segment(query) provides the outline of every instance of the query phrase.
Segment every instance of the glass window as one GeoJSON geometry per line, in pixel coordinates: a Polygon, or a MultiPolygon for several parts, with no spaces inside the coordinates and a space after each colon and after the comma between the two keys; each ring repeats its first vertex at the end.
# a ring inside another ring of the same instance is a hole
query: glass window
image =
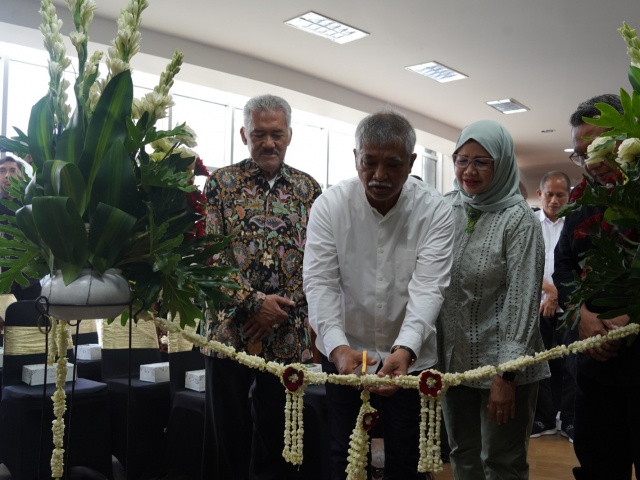
{"type": "Polygon", "coordinates": [[[9,78],[7,84],[8,88],[7,109],[7,125],[5,130],[8,137],[12,137],[17,135],[14,129],[16,127],[27,133],[29,119],[32,106],[48,92],[48,74],[45,65],[37,65],[15,61],[10,61],[9,66],[9,78]]]}
{"type": "Polygon", "coordinates": [[[353,133],[348,134],[331,130],[329,134],[329,170],[328,174],[329,182],[329,186],[334,185],[345,179],[353,177],[357,175],[353,151],[355,144],[353,133]]]}
{"type": "Polygon", "coordinates": [[[225,165],[225,144],[226,118],[226,106],[206,101],[178,95],[172,95],[175,104],[172,108],[171,118],[172,128],[184,122],[197,133],[197,146],[194,148],[207,167],[221,167],[225,165]]]}
{"type": "Polygon", "coordinates": [[[324,189],[327,183],[327,145],[326,132],[323,128],[300,123],[292,122],[292,140],[287,150],[286,159],[287,164],[312,176],[321,186],[324,189]]]}

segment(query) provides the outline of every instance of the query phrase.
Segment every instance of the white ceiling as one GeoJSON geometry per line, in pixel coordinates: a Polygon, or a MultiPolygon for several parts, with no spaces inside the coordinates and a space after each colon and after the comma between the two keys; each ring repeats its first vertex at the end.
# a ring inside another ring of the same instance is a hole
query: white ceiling
{"type": "MultiPolygon", "coordinates": [[[[206,0],[150,0],[150,5],[143,15],[142,25],[145,30],[188,40],[193,47],[212,46],[217,56],[230,52],[243,58],[257,59],[311,79],[301,90],[305,94],[328,99],[323,85],[332,84],[358,96],[373,98],[381,105],[395,106],[408,114],[416,126],[452,142],[466,124],[484,117],[502,122],[513,135],[523,181],[531,199],[542,174],[551,169],[562,169],[578,180],[581,172],[571,165],[563,149],[571,146],[568,118],[579,102],[597,94],[618,92],[621,87],[629,90],[626,73],[629,62],[625,45],[617,30],[625,20],[634,28],[640,28],[640,0],[397,0],[279,0],[268,2],[261,0],[226,1],[206,0]],[[367,37],[344,46],[284,25],[283,21],[311,10],[371,33],[367,37]],[[469,75],[467,80],[441,84],[406,70],[405,66],[435,60],[469,75]],[[487,106],[485,101],[512,97],[531,109],[526,114],[503,115],[487,106]],[[321,80],[314,89],[314,77],[321,80]]],[[[98,0],[97,16],[114,19],[127,0],[98,0]]],[[[270,78],[262,78],[260,69],[249,69],[239,66],[236,74],[268,82],[270,78]]],[[[34,0],[0,0],[0,7],[22,4],[34,0]]],[[[191,51],[181,46],[188,64],[191,51]]],[[[56,5],[64,5],[64,0],[55,0],[56,5]]],[[[5,16],[0,9],[0,22],[5,16]]]]}

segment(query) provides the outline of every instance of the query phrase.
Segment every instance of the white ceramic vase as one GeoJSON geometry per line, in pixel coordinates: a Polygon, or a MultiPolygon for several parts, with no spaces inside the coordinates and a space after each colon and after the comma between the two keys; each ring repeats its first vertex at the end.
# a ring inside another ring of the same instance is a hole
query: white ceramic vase
{"type": "Polygon", "coordinates": [[[43,282],[41,295],[47,298],[49,305],[49,314],[60,320],[102,319],[115,317],[124,311],[130,301],[130,289],[127,280],[121,275],[121,271],[117,269],[109,269],[102,275],[91,268],[83,269],[79,277],[69,285],[65,285],[61,273],[57,271],[43,282]]]}

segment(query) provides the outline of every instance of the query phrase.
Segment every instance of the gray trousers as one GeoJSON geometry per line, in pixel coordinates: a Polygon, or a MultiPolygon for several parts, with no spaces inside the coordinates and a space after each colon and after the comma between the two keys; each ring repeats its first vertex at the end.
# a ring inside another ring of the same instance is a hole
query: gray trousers
{"type": "Polygon", "coordinates": [[[494,421],[490,422],[487,406],[490,390],[460,386],[451,388],[447,391],[443,404],[443,409],[451,450],[450,459],[455,480],[502,480],[529,479],[529,466],[527,462],[527,451],[535,410],[538,391],[538,382],[516,386],[516,411],[515,418],[500,426],[494,421]]]}

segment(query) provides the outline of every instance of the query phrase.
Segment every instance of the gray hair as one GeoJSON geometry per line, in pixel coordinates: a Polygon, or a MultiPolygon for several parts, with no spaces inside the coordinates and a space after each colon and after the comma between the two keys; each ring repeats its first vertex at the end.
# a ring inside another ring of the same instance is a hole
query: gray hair
{"type": "Polygon", "coordinates": [[[616,109],[621,115],[623,111],[619,95],[613,94],[604,94],[602,95],[595,96],[579,104],[575,112],[571,116],[569,122],[573,128],[577,127],[585,123],[582,117],[592,118],[599,117],[601,114],[600,110],[594,105],[597,103],[604,103],[609,105],[616,109]]]}
{"type": "Polygon", "coordinates": [[[567,186],[567,191],[571,191],[571,182],[569,177],[566,173],[559,171],[552,171],[545,173],[540,182],[539,190],[544,190],[544,186],[547,181],[554,178],[558,178],[564,180],[567,186]]]}
{"type": "Polygon", "coordinates": [[[287,128],[291,128],[291,108],[287,101],[280,97],[269,94],[266,94],[253,97],[246,103],[243,110],[244,122],[244,127],[247,129],[252,119],[251,117],[253,112],[263,112],[282,111],[285,115],[285,120],[287,128]]]}
{"type": "Polygon", "coordinates": [[[384,110],[370,115],[360,121],[356,129],[355,137],[356,149],[358,150],[365,145],[379,147],[391,145],[396,145],[403,146],[407,157],[408,157],[414,152],[416,141],[416,134],[414,129],[406,118],[398,113],[390,110],[384,110]]]}

